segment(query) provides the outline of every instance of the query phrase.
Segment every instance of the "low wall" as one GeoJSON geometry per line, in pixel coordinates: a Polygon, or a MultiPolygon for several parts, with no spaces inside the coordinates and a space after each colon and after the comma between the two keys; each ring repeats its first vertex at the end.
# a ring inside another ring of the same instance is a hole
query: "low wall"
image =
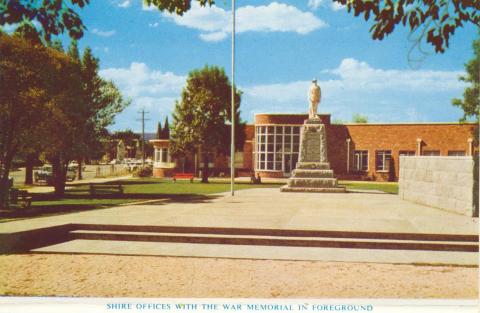
{"type": "Polygon", "coordinates": [[[426,205],[469,216],[478,216],[478,167],[475,163],[472,157],[423,156],[422,156],[401,156],[399,168],[399,196],[403,199],[426,205]]]}

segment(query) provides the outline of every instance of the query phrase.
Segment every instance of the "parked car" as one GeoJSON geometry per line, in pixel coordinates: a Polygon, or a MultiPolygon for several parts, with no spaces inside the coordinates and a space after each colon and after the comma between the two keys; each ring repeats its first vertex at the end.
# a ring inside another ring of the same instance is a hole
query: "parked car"
{"type": "MultiPolygon", "coordinates": [[[[51,165],[47,165],[40,168],[34,172],[34,179],[35,183],[41,182],[45,182],[48,186],[53,184],[53,173],[51,165]]],[[[77,171],[76,167],[69,166],[67,170],[66,177],[66,181],[74,181],[76,177],[77,171]]]]}
{"type": "Polygon", "coordinates": [[[77,175],[77,173],[78,165],[77,167],[73,166],[69,166],[67,170],[66,177],[66,181],[74,181],[77,175]]]}
{"type": "Polygon", "coordinates": [[[52,168],[50,165],[46,165],[41,167],[34,172],[34,179],[35,183],[40,182],[44,182],[48,185],[52,185],[53,183],[53,175],[52,168]]]}
{"type": "Polygon", "coordinates": [[[140,160],[134,160],[130,161],[127,165],[130,172],[131,170],[131,172],[142,166],[142,161],[140,160]]]}

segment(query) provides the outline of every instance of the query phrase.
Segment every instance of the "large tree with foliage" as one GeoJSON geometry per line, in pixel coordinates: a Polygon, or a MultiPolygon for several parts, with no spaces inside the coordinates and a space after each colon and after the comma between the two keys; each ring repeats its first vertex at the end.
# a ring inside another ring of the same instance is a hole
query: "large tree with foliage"
{"type": "Polygon", "coordinates": [[[470,85],[466,87],[463,95],[463,99],[453,99],[452,101],[453,105],[460,107],[463,110],[464,114],[462,121],[464,121],[472,117],[478,122],[479,118],[480,102],[480,32],[479,37],[473,42],[473,46],[474,56],[469,62],[465,64],[466,75],[460,77],[460,79],[470,85]]]}
{"type": "Polygon", "coordinates": [[[75,99],[79,96],[72,87],[79,83],[79,75],[70,59],[63,54],[17,37],[11,37],[0,32],[0,173],[0,205],[5,206],[5,195],[12,159],[21,152],[32,150],[32,144],[40,143],[43,148],[45,139],[54,143],[57,136],[68,133],[69,126],[67,122],[61,123],[66,114],[71,114],[67,108],[67,104],[76,103],[75,99]]]}
{"type": "MultiPolygon", "coordinates": [[[[189,73],[185,87],[182,91],[181,100],[175,104],[174,119],[171,132],[171,151],[174,156],[184,155],[190,153],[201,152],[204,166],[202,172],[202,182],[208,182],[208,172],[209,152],[228,152],[230,144],[230,128],[228,124],[231,119],[231,85],[223,69],[215,66],[206,66],[202,69],[193,71],[189,73]]],[[[236,90],[235,97],[236,143],[236,147],[242,147],[244,139],[242,129],[243,125],[240,120],[240,107],[241,92],[236,90]]]]}
{"type": "Polygon", "coordinates": [[[75,154],[79,165],[78,170],[78,175],[81,179],[81,167],[83,160],[93,158],[98,159],[103,151],[103,143],[107,138],[108,133],[105,128],[112,124],[115,116],[125,108],[130,102],[124,100],[120,92],[113,82],[104,80],[99,74],[99,60],[94,57],[90,48],[86,48],[84,52],[81,61],[76,41],[72,41],[67,54],[78,64],[81,69],[82,111],[82,117],[76,122],[77,130],[77,142],[75,145],[75,154]]]}

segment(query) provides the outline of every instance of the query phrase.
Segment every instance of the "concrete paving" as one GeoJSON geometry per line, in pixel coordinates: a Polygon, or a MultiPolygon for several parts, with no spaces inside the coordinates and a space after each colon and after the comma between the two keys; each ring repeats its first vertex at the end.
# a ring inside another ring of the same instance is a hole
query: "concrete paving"
{"type": "MultiPolygon", "coordinates": [[[[478,235],[478,219],[464,216],[401,200],[397,195],[368,193],[325,194],[282,193],[277,189],[261,188],[237,191],[234,198],[227,193],[216,195],[211,199],[193,203],[164,201],[134,205],[128,205],[112,208],[2,223],[0,229],[0,234],[16,232],[71,223],[92,224],[214,227],[280,229],[338,231],[451,234],[478,235]]],[[[151,252],[155,255],[176,255],[261,258],[274,258],[352,261],[373,261],[398,263],[478,264],[478,253],[430,251],[397,251],[349,249],[282,247],[265,247],[247,246],[241,249],[237,246],[221,245],[211,245],[217,248],[205,249],[210,245],[202,244],[132,243],[127,250],[118,249],[119,245],[127,246],[125,242],[121,243],[110,241],[79,240],[57,245],[51,251],[103,253],[138,254],[151,252]]]]}
{"type": "Polygon", "coordinates": [[[128,205],[104,209],[1,223],[0,234],[72,223],[99,224],[142,225],[223,227],[264,228],[286,229],[387,232],[437,233],[442,234],[478,234],[478,218],[472,218],[401,200],[397,195],[364,193],[328,194],[282,193],[276,188],[260,188],[237,191],[233,198],[227,193],[215,195],[210,200],[187,202],[172,202],[164,201],[135,205],[128,205]]]}

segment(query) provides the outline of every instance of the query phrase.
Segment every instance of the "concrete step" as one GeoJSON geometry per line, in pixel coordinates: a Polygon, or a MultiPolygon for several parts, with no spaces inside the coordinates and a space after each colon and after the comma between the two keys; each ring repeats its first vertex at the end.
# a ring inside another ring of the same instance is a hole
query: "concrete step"
{"type": "Polygon", "coordinates": [[[294,169],[292,173],[292,177],[297,178],[334,178],[333,174],[333,170],[322,170],[314,169],[316,170],[298,169],[294,169]]]}
{"type": "Polygon", "coordinates": [[[317,188],[333,188],[338,186],[336,178],[302,178],[292,177],[288,180],[287,185],[290,187],[296,187],[317,188]]]}
{"type": "Polygon", "coordinates": [[[332,187],[296,187],[298,186],[293,187],[286,185],[287,186],[282,186],[280,189],[281,192],[294,192],[315,193],[346,193],[346,187],[342,186],[332,187]]]}
{"type": "Polygon", "coordinates": [[[476,242],[439,241],[421,240],[416,239],[410,240],[406,239],[352,238],[323,237],[319,236],[310,237],[304,236],[290,236],[247,234],[241,234],[193,233],[165,232],[144,231],[94,230],[71,230],[69,238],[72,240],[103,240],[133,242],[159,242],[201,244],[232,245],[263,246],[315,247],[320,248],[343,248],[366,249],[409,250],[446,251],[471,252],[478,252],[478,245],[476,242]]]}
{"type": "Polygon", "coordinates": [[[330,262],[357,262],[378,263],[442,265],[478,266],[478,254],[469,252],[441,251],[404,250],[360,249],[318,248],[306,247],[272,246],[264,246],[260,248],[256,246],[240,245],[197,244],[162,242],[133,242],[102,240],[74,240],[58,244],[35,249],[34,253],[65,254],[86,254],[152,256],[225,258],[257,260],[296,260],[330,262]]]}

